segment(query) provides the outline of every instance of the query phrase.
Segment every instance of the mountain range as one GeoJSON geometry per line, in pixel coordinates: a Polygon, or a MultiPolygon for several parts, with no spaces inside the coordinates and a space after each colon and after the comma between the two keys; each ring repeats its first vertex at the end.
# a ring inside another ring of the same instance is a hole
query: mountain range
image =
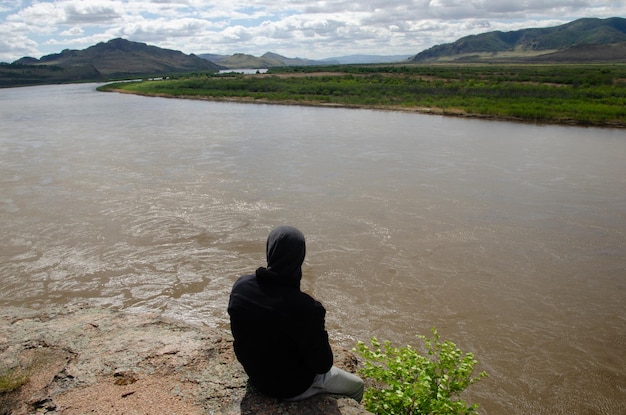
{"type": "Polygon", "coordinates": [[[579,62],[626,61],[626,19],[617,17],[606,19],[584,18],[563,25],[545,28],[532,28],[506,32],[495,31],[463,37],[452,43],[437,45],[418,54],[409,61],[413,63],[446,62],[483,62],[487,61],[514,62],[579,62]]]}
{"type": "Polygon", "coordinates": [[[0,63],[0,87],[88,81],[101,81],[147,77],[155,77],[194,72],[216,72],[223,69],[244,68],[268,68],[282,66],[332,65],[354,63],[389,63],[422,64],[436,62],[564,62],[571,63],[594,62],[626,62],[626,19],[619,17],[605,19],[585,18],[555,27],[525,29],[507,32],[497,31],[463,37],[452,43],[438,45],[412,56],[384,56],[356,55],[319,60],[312,60],[301,58],[289,58],[270,52],[258,57],[244,54],[226,55],[207,54],[193,55],[118,38],[89,47],[83,50],[67,50],[39,58],[25,57],[11,63],[0,63]]]}
{"type": "Polygon", "coordinates": [[[207,60],[194,55],[188,55],[179,51],[171,50],[118,38],[89,47],[83,50],[72,50],[66,49],[59,53],[44,56],[39,59],[28,57],[22,58],[10,64],[0,64],[0,87],[5,86],[31,85],[53,83],[89,81],[102,81],[114,79],[126,79],[147,76],[160,76],[186,72],[203,71],[217,71],[222,68],[207,60]]]}
{"type": "Polygon", "coordinates": [[[302,58],[288,58],[272,52],[268,52],[259,57],[242,53],[231,55],[203,54],[197,55],[214,63],[228,69],[255,68],[267,68],[283,66],[307,66],[326,65],[359,64],[394,63],[405,61],[414,55],[351,55],[338,57],[334,57],[321,60],[313,60],[302,58]]]}

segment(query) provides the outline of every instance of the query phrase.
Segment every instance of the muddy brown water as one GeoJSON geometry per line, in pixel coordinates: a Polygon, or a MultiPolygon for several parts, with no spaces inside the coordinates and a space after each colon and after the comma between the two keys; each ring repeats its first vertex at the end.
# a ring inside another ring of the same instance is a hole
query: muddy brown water
{"type": "Polygon", "coordinates": [[[436,327],[443,338],[474,354],[490,377],[471,387],[465,397],[480,404],[484,414],[626,414],[626,134],[623,130],[531,125],[379,111],[224,103],[155,98],[96,92],[93,84],[4,89],[0,95],[0,305],[43,309],[52,305],[81,302],[135,312],[154,311],[192,323],[227,328],[226,308],[229,289],[236,277],[263,265],[265,236],[273,226],[286,223],[301,227],[308,241],[303,288],[326,304],[328,330],[335,341],[346,345],[375,336],[399,344],[420,344],[415,336],[436,327]]]}

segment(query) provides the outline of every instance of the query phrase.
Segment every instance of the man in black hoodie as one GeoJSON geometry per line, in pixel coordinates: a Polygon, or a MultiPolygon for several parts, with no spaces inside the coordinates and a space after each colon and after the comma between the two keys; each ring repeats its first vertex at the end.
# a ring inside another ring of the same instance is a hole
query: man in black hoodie
{"type": "Polygon", "coordinates": [[[333,366],[333,355],[325,328],[325,310],[322,304],[300,290],[301,270],[306,251],[304,235],[297,229],[289,226],[280,226],[272,231],[268,237],[266,247],[267,267],[258,268],[254,274],[241,276],[233,286],[228,307],[234,341],[235,354],[255,387],[265,394],[287,400],[301,400],[319,393],[332,393],[345,395],[360,401],[363,394],[363,381],[358,377],[333,366]]]}

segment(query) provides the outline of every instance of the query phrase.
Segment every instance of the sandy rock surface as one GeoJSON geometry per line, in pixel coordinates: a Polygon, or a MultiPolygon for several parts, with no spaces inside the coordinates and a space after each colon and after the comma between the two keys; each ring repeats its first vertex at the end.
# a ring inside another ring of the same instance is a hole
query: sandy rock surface
{"type": "MultiPolygon", "coordinates": [[[[21,388],[10,392],[0,392],[0,415],[45,414],[77,415],[82,414],[183,414],[187,415],[204,414],[283,414],[306,415],[310,414],[351,415],[370,414],[352,399],[329,395],[317,396],[299,403],[286,403],[259,394],[248,384],[246,375],[232,352],[232,337],[228,331],[190,326],[180,322],[166,320],[156,315],[141,315],[102,309],[73,306],[45,312],[12,308],[0,308],[0,374],[13,373],[28,380],[21,388]]],[[[336,350],[336,365],[351,371],[356,370],[356,361],[349,351],[336,350]]]]}

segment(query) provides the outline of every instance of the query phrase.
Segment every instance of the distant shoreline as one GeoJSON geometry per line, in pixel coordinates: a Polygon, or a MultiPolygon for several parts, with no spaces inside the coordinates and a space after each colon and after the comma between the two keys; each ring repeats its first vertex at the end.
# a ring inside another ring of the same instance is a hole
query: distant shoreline
{"type": "Polygon", "coordinates": [[[208,95],[182,95],[133,91],[119,88],[112,88],[105,91],[151,97],[194,100],[216,102],[269,105],[302,106],[325,108],[336,108],[399,112],[453,117],[494,121],[512,122],[537,125],[554,125],[595,128],[626,128],[626,121],[622,123],[584,123],[571,119],[540,121],[531,121],[518,117],[484,114],[475,114],[457,109],[446,109],[434,107],[407,107],[388,105],[375,105],[331,103],[315,101],[286,100],[275,100],[264,98],[242,97],[216,97],[208,95]]]}
{"type": "Polygon", "coordinates": [[[278,68],[264,74],[235,75],[193,74],[152,81],[113,83],[99,87],[98,91],[128,92],[148,96],[232,102],[362,109],[406,112],[545,125],[562,125],[613,128],[626,128],[626,110],[623,99],[626,94],[626,65],[479,65],[458,64],[454,65],[400,66],[333,66],[310,68],[278,68]]]}

